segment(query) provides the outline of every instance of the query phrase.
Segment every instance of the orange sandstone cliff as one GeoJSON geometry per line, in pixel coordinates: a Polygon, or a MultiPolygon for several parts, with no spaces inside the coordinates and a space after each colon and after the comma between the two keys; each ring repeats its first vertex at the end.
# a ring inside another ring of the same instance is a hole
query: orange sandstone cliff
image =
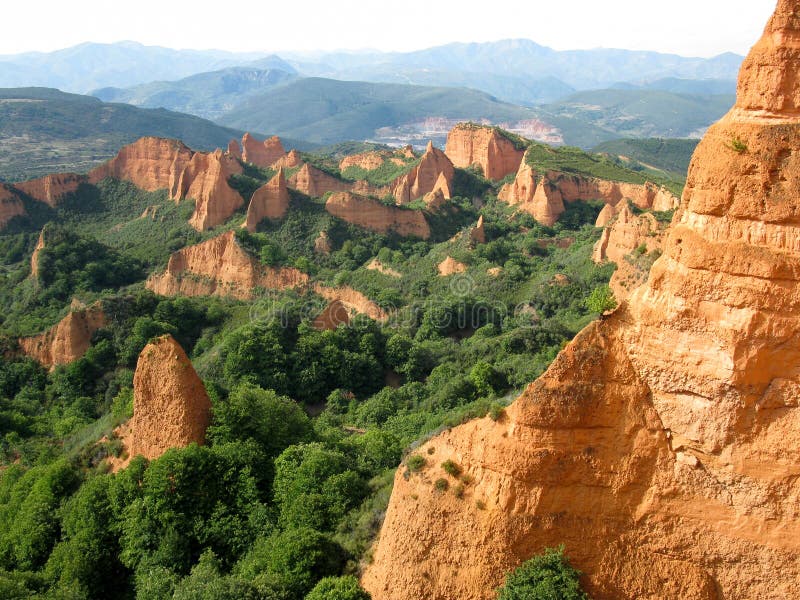
{"type": "Polygon", "coordinates": [[[273,178],[254,193],[249,203],[245,222],[242,226],[252,233],[256,231],[257,224],[266,218],[273,219],[282,219],[288,210],[290,200],[285,177],[282,167],[273,178]]]}
{"type": "Polygon", "coordinates": [[[165,273],[152,275],[147,281],[146,287],[157,294],[168,296],[178,295],[195,296],[228,296],[243,300],[252,299],[256,287],[272,289],[284,289],[303,286],[308,282],[308,276],[293,268],[270,268],[261,264],[238,245],[233,230],[207,241],[179,250],[171,256],[165,273]]]}
{"type": "Polygon", "coordinates": [[[152,137],[144,137],[122,148],[117,156],[89,173],[89,182],[95,184],[108,177],[133,183],[137,187],[146,191],[169,190],[171,197],[175,197],[175,187],[184,169],[192,159],[193,151],[179,141],[152,137]]]}
{"type": "Polygon", "coordinates": [[[606,225],[600,239],[595,245],[592,259],[597,263],[612,262],[618,265],[610,281],[610,286],[618,301],[626,299],[632,291],[645,281],[654,252],[660,252],[663,247],[665,228],[650,212],[635,215],[627,201],[619,204],[620,209],[613,220],[606,225]]]}
{"type": "Polygon", "coordinates": [[[487,417],[444,432],[417,449],[428,463],[418,475],[399,468],[385,521],[363,583],[375,600],[491,599],[504,574],[543,549],[563,543],[593,599],[671,598],[717,600],[728,598],[786,599],[800,597],[800,248],[800,86],[795,85],[800,52],[800,0],[781,0],[762,38],[742,66],[737,106],[707,133],[693,157],[683,198],[666,240],[663,256],[653,265],[648,280],[612,315],[590,325],[567,346],[545,373],[495,421],[487,417]],[[469,476],[462,495],[437,492],[432,483],[446,474],[440,464],[451,459],[469,476]]]}
{"type": "Polygon", "coordinates": [[[349,191],[351,187],[349,183],[338,179],[306,163],[288,181],[289,186],[311,197],[320,197],[329,192],[336,192],[349,191]]]}
{"type": "Polygon", "coordinates": [[[502,187],[498,195],[499,200],[509,203],[530,214],[540,223],[549,226],[555,223],[564,209],[564,204],[579,201],[601,200],[614,207],[624,199],[630,200],[639,208],[660,211],[667,211],[677,207],[678,199],[666,189],[650,183],[639,184],[611,181],[552,171],[539,173],[523,159],[514,181],[502,187]]]}
{"type": "Polygon", "coordinates": [[[313,286],[313,291],[327,300],[332,303],[337,302],[344,306],[349,312],[363,314],[377,321],[385,321],[388,317],[387,313],[379,306],[362,293],[354,289],[347,286],[341,286],[333,288],[318,283],[313,286]]]}
{"type": "Polygon", "coordinates": [[[76,192],[81,183],[86,181],[86,176],[70,173],[60,173],[58,174],[52,174],[39,178],[14,184],[16,188],[32,198],[53,207],[57,206],[60,201],[67,195],[76,192]]]}
{"type": "Polygon", "coordinates": [[[23,216],[27,215],[24,205],[20,198],[16,195],[12,189],[0,183],[0,229],[6,226],[10,220],[17,216],[23,216]]]}
{"type": "Polygon", "coordinates": [[[97,330],[106,325],[106,317],[99,303],[89,307],[71,312],[52,328],[38,335],[18,339],[18,343],[23,354],[32,358],[49,369],[59,365],[68,364],[82,357],[89,348],[92,337],[97,330]]]}
{"type": "Polygon", "coordinates": [[[274,136],[262,142],[257,140],[246,132],[242,139],[242,160],[267,169],[286,154],[280,138],[274,136]]]}
{"type": "Polygon", "coordinates": [[[350,321],[350,313],[347,307],[338,299],[330,302],[326,307],[313,321],[312,326],[318,330],[335,330],[341,324],[347,325],[350,321]]]}
{"type": "Polygon", "coordinates": [[[446,190],[448,199],[455,171],[453,164],[444,152],[429,143],[420,163],[408,172],[397,179],[392,185],[392,193],[398,204],[407,204],[425,196],[437,189],[446,190]],[[443,181],[447,184],[445,188],[443,181]]]}
{"type": "Polygon", "coordinates": [[[394,232],[401,236],[413,236],[428,240],[431,234],[430,228],[423,212],[386,205],[376,200],[347,192],[332,194],[326,202],[326,211],[336,217],[355,225],[380,233],[394,232]]]}
{"type": "Polygon", "coordinates": [[[211,415],[211,404],[203,384],[181,346],[168,334],[152,341],[144,348],[139,356],[134,376],[134,413],[130,424],[131,438],[128,452],[130,456],[141,455],[150,460],[158,458],[170,448],[184,447],[192,443],[203,444],[211,415]]]}
{"type": "Polygon", "coordinates": [[[518,149],[513,142],[493,127],[483,126],[470,123],[463,123],[458,125],[449,132],[446,144],[445,152],[455,167],[464,168],[474,165],[480,166],[486,179],[499,180],[518,170],[524,154],[524,150],[518,149]]]}
{"type": "Polygon", "coordinates": [[[195,153],[190,162],[182,172],[172,197],[175,201],[187,198],[195,200],[195,210],[189,221],[190,225],[199,231],[209,229],[221,224],[233,215],[235,211],[243,205],[244,201],[240,194],[229,185],[228,181],[231,176],[242,172],[242,166],[234,159],[218,150],[213,153],[195,153]]]}

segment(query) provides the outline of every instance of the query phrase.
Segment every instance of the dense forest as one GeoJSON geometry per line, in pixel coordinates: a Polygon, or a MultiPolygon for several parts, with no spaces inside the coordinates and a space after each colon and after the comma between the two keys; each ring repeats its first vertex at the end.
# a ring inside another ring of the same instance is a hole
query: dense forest
{"type": "MultiPolygon", "coordinates": [[[[474,417],[498,416],[523,388],[545,370],[562,346],[604,308],[588,300],[603,296],[614,266],[595,266],[590,253],[601,232],[593,226],[602,204],[572,203],[555,227],[548,227],[496,200],[497,187],[474,170],[457,170],[454,198],[445,213],[430,219],[434,236],[430,241],[371,233],[326,214],[323,201],[292,191],[290,211],[284,220],[262,222],[256,234],[240,231],[241,213],[213,231],[197,233],[186,224],[191,208],[112,179],[81,189],[54,209],[27,205],[29,216],[13,221],[0,239],[3,360],[0,365],[0,590],[2,598],[167,598],[366,599],[356,580],[383,519],[397,465],[413,457],[403,469],[413,469],[415,447],[430,435],[474,417]],[[325,302],[311,292],[261,290],[248,302],[221,297],[159,297],[143,287],[147,275],[163,268],[172,251],[235,228],[238,245],[267,266],[292,266],[329,286],[348,286],[367,295],[391,316],[381,323],[360,315],[332,331],[312,327],[325,302]],[[172,449],[153,462],[135,457],[127,468],[112,474],[105,459],[124,451],[115,429],[132,416],[132,381],[138,355],[150,339],[169,333],[186,349],[212,400],[213,414],[206,445],[172,449]],[[77,361],[48,370],[18,352],[17,337],[43,331],[68,313],[70,303],[100,304],[109,322],[93,335],[90,349],[77,361]],[[448,257],[464,266],[461,273],[443,278],[436,267],[448,257]],[[486,242],[475,245],[467,231],[482,215],[486,242]],[[31,256],[42,228],[46,247],[39,253],[37,273],[31,273],[31,256]],[[314,252],[320,230],[329,234],[331,253],[314,252]],[[159,206],[156,219],[141,216],[151,206],[159,206]]],[[[231,185],[254,189],[274,173],[251,167],[231,185]]]]}

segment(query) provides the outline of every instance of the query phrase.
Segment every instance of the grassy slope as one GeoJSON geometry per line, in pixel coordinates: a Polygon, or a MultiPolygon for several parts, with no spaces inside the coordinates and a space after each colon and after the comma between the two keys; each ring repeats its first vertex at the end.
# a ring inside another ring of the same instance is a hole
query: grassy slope
{"type": "Polygon", "coordinates": [[[647,139],[624,139],[605,142],[593,148],[594,152],[626,157],[641,164],[673,174],[680,177],[685,177],[693,153],[698,144],[698,140],[690,139],[679,139],[649,138],[647,139]]]}

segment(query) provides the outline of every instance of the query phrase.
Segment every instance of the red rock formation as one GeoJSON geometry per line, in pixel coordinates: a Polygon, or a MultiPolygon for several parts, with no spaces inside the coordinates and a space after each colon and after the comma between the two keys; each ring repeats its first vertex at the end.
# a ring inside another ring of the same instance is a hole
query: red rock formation
{"type": "Polygon", "coordinates": [[[379,259],[375,258],[366,265],[365,269],[376,271],[394,278],[402,278],[402,273],[392,268],[384,265],[379,259]]]}
{"type": "Polygon", "coordinates": [[[270,166],[271,168],[276,170],[281,168],[288,169],[297,167],[303,164],[301,156],[298,151],[293,149],[270,166]]]}
{"type": "Polygon", "coordinates": [[[351,167],[358,167],[367,171],[371,171],[382,166],[385,161],[390,157],[390,153],[383,151],[372,151],[363,153],[347,156],[340,161],[339,168],[342,172],[351,167]]]}
{"type": "Polygon", "coordinates": [[[0,229],[4,228],[10,220],[17,216],[23,216],[27,215],[24,205],[18,196],[8,187],[0,183],[0,229]]]}
{"type": "Polygon", "coordinates": [[[250,201],[245,222],[242,226],[252,233],[256,231],[257,226],[264,218],[275,219],[282,219],[288,210],[290,200],[285,178],[282,167],[272,180],[257,190],[250,201]]]}
{"type": "Polygon", "coordinates": [[[601,228],[602,227],[606,227],[613,219],[617,213],[616,208],[610,204],[606,204],[601,211],[598,216],[596,220],[595,227],[601,228]]]}
{"type": "Polygon", "coordinates": [[[345,286],[330,288],[319,284],[315,284],[313,289],[315,293],[321,296],[331,302],[338,302],[351,312],[365,315],[376,321],[385,321],[388,317],[387,313],[365,295],[352,288],[345,286]]]}
{"type": "Polygon", "coordinates": [[[311,197],[320,197],[329,192],[336,192],[349,191],[351,187],[349,183],[338,179],[306,163],[289,180],[288,185],[293,188],[311,197]]]}
{"type": "Polygon", "coordinates": [[[486,418],[444,432],[418,449],[430,466],[406,479],[399,469],[380,538],[363,581],[374,600],[448,599],[471,600],[492,598],[505,573],[544,548],[564,543],[592,598],[780,599],[800,597],[800,226],[800,114],[793,110],[800,98],[800,86],[791,85],[800,56],[800,1],[782,0],[763,37],[743,65],[736,107],[707,133],[694,155],[682,201],[666,240],[664,254],[653,266],[648,279],[614,314],[589,326],[559,355],[551,367],[496,421],[486,418]],[[452,459],[470,477],[462,495],[435,492],[433,481],[446,475],[439,464],[452,459]]]}
{"type": "Polygon", "coordinates": [[[148,191],[155,191],[168,188],[172,197],[175,197],[174,189],[184,169],[191,161],[194,153],[180,141],[151,137],[144,137],[130,145],[123,147],[115,158],[91,171],[89,175],[89,182],[95,184],[108,177],[131,182],[138,188],[148,191]]]}
{"type": "Polygon", "coordinates": [[[465,168],[474,165],[480,166],[486,179],[499,180],[518,170],[524,154],[524,150],[517,149],[514,144],[496,128],[468,123],[462,123],[453,128],[448,135],[445,152],[455,167],[465,168]]]}
{"type": "Polygon", "coordinates": [[[315,238],[314,249],[315,253],[325,255],[329,255],[332,250],[332,245],[326,231],[321,231],[316,239],[315,238]]]}
{"type": "Polygon", "coordinates": [[[228,145],[227,152],[231,157],[242,161],[242,151],[238,141],[235,139],[231,139],[228,145]]]}
{"type": "Polygon", "coordinates": [[[76,191],[81,183],[86,181],[86,176],[69,173],[61,173],[48,175],[40,178],[14,184],[16,188],[35,200],[42,202],[52,207],[56,207],[60,200],[67,195],[76,191]]]}
{"type": "Polygon", "coordinates": [[[252,299],[255,288],[284,289],[304,286],[308,281],[308,276],[293,268],[270,268],[262,265],[241,248],[236,241],[234,232],[230,231],[208,241],[174,252],[164,273],[151,276],[146,283],[147,288],[158,294],[168,296],[178,295],[195,296],[227,296],[243,300],[252,299]]]}
{"type": "Polygon", "coordinates": [[[445,189],[440,181],[441,176],[447,184],[448,195],[451,188],[454,174],[454,168],[449,158],[440,150],[429,143],[426,151],[419,164],[410,171],[396,180],[391,187],[392,193],[398,204],[407,204],[421,198],[437,189],[445,189]]]}
{"type": "Polygon", "coordinates": [[[45,248],[44,229],[42,229],[38,238],[37,243],[32,254],[31,259],[31,276],[35,278],[39,276],[39,256],[41,251],[45,248]]]}
{"type": "Polygon", "coordinates": [[[641,185],[590,178],[552,171],[537,175],[537,172],[523,159],[514,182],[504,185],[498,195],[498,199],[516,206],[532,215],[538,221],[550,227],[564,210],[564,203],[583,201],[601,200],[614,207],[623,199],[630,199],[638,208],[664,211],[676,208],[678,199],[664,188],[648,183],[641,185]]]}
{"type": "Polygon", "coordinates": [[[413,236],[425,239],[430,237],[430,228],[422,211],[404,209],[385,205],[379,201],[345,192],[332,194],[326,202],[326,211],[334,216],[353,224],[380,233],[394,232],[401,236],[413,236]]]}
{"type": "Polygon", "coordinates": [[[97,330],[106,325],[106,318],[99,303],[87,308],[71,312],[52,328],[38,335],[18,339],[22,353],[34,359],[47,368],[53,368],[58,365],[68,364],[82,357],[90,346],[91,338],[97,330]]]}
{"type": "Polygon", "coordinates": [[[235,213],[244,203],[243,197],[228,184],[231,175],[242,173],[242,168],[238,161],[218,150],[212,154],[196,153],[181,174],[172,197],[174,200],[195,199],[195,210],[189,222],[191,226],[200,231],[212,228],[223,223],[235,213]]]}
{"type": "Polygon", "coordinates": [[[470,239],[473,244],[482,244],[486,243],[486,238],[484,220],[482,215],[481,215],[475,227],[471,228],[469,233],[470,239]]]}
{"type": "Polygon", "coordinates": [[[281,158],[286,154],[280,139],[276,135],[262,142],[255,139],[249,133],[245,133],[242,139],[242,160],[263,168],[268,168],[281,158]]]}
{"type": "Polygon", "coordinates": [[[448,255],[445,260],[438,264],[437,268],[440,276],[445,277],[466,272],[468,268],[466,264],[457,261],[448,255]]]}
{"type": "Polygon", "coordinates": [[[134,376],[134,413],[131,422],[131,438],[130,456],[141,455],[150,460],[158,458],[171,448],[185,447],[192,443],[204,444],[206,430],[210,422],[211,412],[211,403],[202,382],[181,346],[168,334],[150,342],[140,354],[134,376]]]}
{"type": "Polygon", "coordinates": [[[635,216],[627,201],[619,204],[620,209],[614,220],[606,226],[600,239],[594,247],[593,259],[596,263],[613,262],[618,266],[611,279],[610,285],[618,302],[627,299],[631,292],[645,281],[652,258],[648,260],[650,253],[657,250],[662,251],[665,229],[651,213],[645,213],[635,216]],[[643,269],[642,264],[648,268],[643,269]]]}
{"type": "Polygon", "coordinates": [[[340,324],[348,325],[350,322],[350,314],[346,306],[339,300],[334,300],[317,316],[311,325],[318,330],[335,330],[340,324]]]}

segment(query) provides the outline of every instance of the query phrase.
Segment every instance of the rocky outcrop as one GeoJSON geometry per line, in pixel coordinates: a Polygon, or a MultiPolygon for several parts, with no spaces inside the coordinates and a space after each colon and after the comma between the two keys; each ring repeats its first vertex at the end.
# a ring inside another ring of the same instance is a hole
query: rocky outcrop
{"type": "Polygon", "coordinates": [[[195,199],[195,210],[189,221],[190,225],[199,231],[210,229],[225,222],[229,218],[244,204],[243,197],[228,184],[231,175],[242,173],[242,168],[238,161],[218,150],[212,154],[196,153],[179,178],[173,197],[176,201],[186,198],[195,199]]]}
{"type": "Polygon", "coordinates": [[[319,234],[314,243],[314,249],[315,253],[323,255],[329,255],[332,251],[332,244],[327,232],[323,230],[319,234]]]}
{"type": "Polygon", "coordinates": [[[285,177],[282,168],[268,183],[256,190],[251,199],[248,208],[245,222],[242,226],[252,233],[256,231],[257,226],[264,218],[275,219],[282,219],[288,210],[290,200],[285,177]]]}
{"type": "Polygon", "coordinates": [[[62,199],[66,196],[77,191],[78,187],[87,180],[86,176],[70,173],[61,173],[48,175],[40,178],[14,184],[14,187],[33,199],[55,208],[62,199]]]}
{"type": "Polygon", "coordinates": [[[340,161],[339,168],[342,172],[351,167],[357,167],[369,171],[376,169],[382,166],[385,161],[389,158],[390,152],[372,151],[346,156],[340,161]]]}
{"type": "Polygon", "coordinates": [[[613,220],[605,228],[593,251],[593,259],[595,263],[613,262],[618,266],[609,282],[618,302],[627,299],[631,292],[645,281],[652,262],[653,252],[662,251],[665,229],[650,212],[635,215],[627,201],[619,204],[620,209],[613,220]]]}
{"type": "Polygon", "coordinates": [[[395,181],[391,187],[392,193],[398,204],[407,204],[423,197],[437,189],[443,190],[444,187],[440,181],[441,176],[446,183],[447,197],[448,199],[455,171],[451,161],[442,151],[434,147],[432,143],[429,143],[420,163],[395,181]]]}
{"type": "Polygon", "coordinates": [[[565,203],[600,200],[614,207],[624,199],[632,201],[639,208],[660,211],[672,210],[677,207],[678,199],[665,188],[648,183],[642,185],[598,179],[552,171],[538,173],[527,161],[523,159],[514,181],[502,187],[497,198],[531,214],[540,223],[549,226],[555,223],[564,209],[565,203]]]}
{"type": "Polygon", "coordinates": [[[138,359],[133,381],[134,389],[133,414],[131,422],[131,445],[128,451],[130,456],[141,455],[150,460],[156,459],[172,448],[181,448],[193,443],[201,445],[205,443],[205,434],[211,418],[211,403],[203,384],[182,347],[169,334],[149,342],[142,351],[138,359]]]}
{"type": "Polygon", "coordinates": [[[613,219],[617,213],[616,207],[610,204],[606,204],[601,211],[598,216],[595,223],[595,227],[602,228],[607,226],[613,219]]]}
{"type": "Polygon", "coordinates": [[[402,273],[392,268],[384,265],[379,259],[375,258],[367,264],[365,268],[368,270],[376,271],[388,276],[396,278],[402,278],[402,273]]]}
{"type": "Polygon", "coordinates": [[[367,316],[376,321],[384,322],[388,317],[388,314],[379,306],[362,293],[352,288],[345,286],[341,286],[332,288],[319,284],[315,284],[313,290],[317,294],[331,302],[339,302],[349,311],[367,316]]]}
{"type": "Polygon", "coordinates": [[[14,217],[27,215],[24,204],[14,191],[0,182],[0,229],[4,228],[14,217]]]}
{"type": "Polygon", "coordinates": [[[43,229],[40,233],[37,242],[32,254],[30,263],[31,267],[31,276],[35,278],[39,277],[39,256],[41,252],[45,247],[45,230],[43,229]]]}
{"type": "Polygon", "coordinates": [[[800,596],[800,226],[800,116],[793,109],[800,90],[792,84],[800,54],[800,1],[782,0],[763,37],[743,65],[736,107],[707,133],[693,157],[683,198],[667,236],[663,256],[653,265],[648,280],[615,313],[587,327],[496,421],[487,417],[446,431],[418,448],[429,464],[418,475],[399,469],[380,538],[362,582],[375,600],[448,599],[491,599],[504,574],[544,548],[564,544],[573,564],[582,571],[589,596],[596,599],[673,598],[720,600],[727,598],[785,599],[800,596]],[[446,475],[440,464],[452,459],[468,477],[460,494],[436,492],[433,481],[446,475]]]}
{"type": "Polygon", "coordinates": [[[427,240],[431,235],[430,228],[422,211],[405,209],[386,205],[376,200],[346,192],[331,195],[326,204],[326,211],[336,217],[355,225],[380,233],[387,233],[392,232],[405,237],[412,236],[427,240]]]}
{"type": "Polygon", "coordinates": [[[234,157],[219,150],[213,153],[196,153],[178,141],[151,137],[145,137],[132,144],[121,149],[115,158],[89,173],[89,183],[96,183],[108,177],[131,182],[136,186],[147,191],[167,189],[172,200],[194,199],[196,203],[195,211],[189,223],[196,229],[202,230],[214,227],[224,222],[245,202],[228,183],[230,176],[242,173],[242,167],[234,157]]]}
{"type": "Polygon", "coordinates": [[[252,137],[249,133],[245,133],[242,139],[242,160],[263,168],[268,168],[283,157],[286,153],[279,137],[274,136],[262,142],[252,137]]]}
{"type": "Polygon", "coordinates": [[[236,139],[231,139],[228,145],[227,152],[231,157],[242,161],[242,150],[239,143],[236,139]]]}
{"type": "Polygon", "coordinates": [[[499,180],[518,170],[524,154],[524,149],[518,149],[513,142],[496,128],[469,123],[462,123],[453,128],[448,135],[445,152],[455,167],[463,168],[478,165],[487,179],[494,180],[499,180]]]}
{"type": "Polygon", "coordinates": [[[445,277],[466,272],[468,269],[467,265],[456,260],[449,256],[447,256],[445,260],[438,264],[437,269],[440,276],[445,277]]]}
{"type": "Polygon", "coordinates": [[[107,321],[104,313],[99,303],[87,308],[83,308],[71,312],[52,328],[38,335],[18,339],[19,346],[23,354],[32,358],[44,366],[49,368],[70,363],[81,358],[90,347],[92,337],[97,330],[106,325],[107,321]]]}
{"type": "Polygon", "coordinates": [[[470,241],[474,244],[482,244],[486,243],[486,237],[484,220],[483,215],[481,215],[475,227],[471,228],[469,232],[470,241]]]}
{"type": "Polygon", "coordinates": [[[117,156],[89,173],[89,182],[95,184],[108,177],[133,183],[137,187],[146,191],[169,190],[170,196],[174,198],[176,185],[183,171],[191,161],[194,154],[192,150],[177,140],[149,137],[144,137],[120,150],[117,156]]]}
{"type": "Polygon", "coordinates": [[[261,264],[240,247],[232,230],[208,241],[179,250],[170,257],[166,271],[152,276],[147,280],[146,287],[155,293],[166,296],[182,295],[189,296],[226,296],[244,300],[252,299],[256,288],[279,289],[302,287],[308,282],[308,276],[293,268],[270,268],[261,264]]]}
{"type": "Polygon", "coordinates": [[[289,169],[301,166],[303,162],[300,153],[296,150],[293,149],[279,159],[271,165],[271,169],[289,169]]]}
{"type": "Polygon", "coordinates": [[[337,192],[348,191],[352,188],[349,183],[336,178],[306,163],[291,177],[288,182],[289,187],[297,190],[311,197],[321,197],[329,192],[337,192]]]}
{"type": "Polygon", "coordinates": [[[348,308],[339,300],[335,300],[330,302],[321,314],[316,317],[312,324],[313,327],[318,330],[335,330],[340,324],[348,325],[350,322],[350,314],[348,308]]]}

